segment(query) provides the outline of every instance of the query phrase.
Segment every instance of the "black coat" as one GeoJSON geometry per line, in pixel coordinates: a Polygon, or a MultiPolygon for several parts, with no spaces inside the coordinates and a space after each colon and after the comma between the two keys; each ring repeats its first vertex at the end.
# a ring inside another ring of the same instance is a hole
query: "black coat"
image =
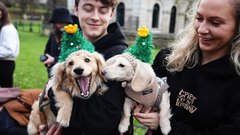
{"type": "MultiPolygon", "coordinates": [[[[230,57],[231,56],[227,55],[221,58],[215,60],[203,65],[199,64],[192,68],[184,68],[182,72],[177,72],[173,74],[166,71],[163,60],[167,53],[171,53],[165,50],[161,50],[156,57],[154,61],[153,67],[157,75],[161,77],[167,76],[167,81],[169,85],[169,90],[171,93],[170,99],[171,107],[173,115],[171,121],[172,130],[168,135],[240,135],[240,89],[240,77],[235,71],[230,61],[230,57]]],[[[160,135],[161,133],[159,129],[152,134],[154,135],[160,135]]]]}
{"type": "MultiPolygon", "coordinates": [[[[125,95],[124,91],[119,82],[110,81],[108,84],[109,90],[101,96],[96,96],[94,95],[87,100],[76,98],[74,98],[74,103],[73,108],[72,115],[69,127],[63,130],[63,134],[70,135],[75,135],[73,134],[82,135],[80,134],[89,135],[115,135],[119,134],[118,129],[118,125],[120,121],[124,102],[125,95]]],[[[127,48],[126,38],[121,31],[118,23],[111,23],[108,28],[108,34],[99,40],[94,43],[95,50],[104,55],[105,60],[115,55],[120,54],[127,48]]],[[[55,107],[51,106],[53,112],[57,112],[55,107]]],[[[53,97],[51,91],[49,91],[49,97],[53,97]]]]}
{"type": "Polygon", "coordinates": [[[58,62],[58,58],[60,54],[60,43],[57,43],[55,36],[56,35],[52,32],[49,37],[49,38],[45,47],[44,54],[48,54],[52,56],[53,58],[54,56],[54,63],[52,63],[48,68],[47,66],[48,77],[50,77],[50,72],[52,67],[58,62]]]}

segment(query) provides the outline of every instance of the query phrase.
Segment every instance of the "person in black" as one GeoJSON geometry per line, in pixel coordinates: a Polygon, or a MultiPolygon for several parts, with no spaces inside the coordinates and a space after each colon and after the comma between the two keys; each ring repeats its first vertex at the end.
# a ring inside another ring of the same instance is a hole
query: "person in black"
{"type": "Polygon", "coordinates": [[[43,62],[46,67],[47,67],[48,77],[50,77],[50,72],[52,67],[57,63],[59,54],[60,54],[60,42],[62,34],[62,30],[64,26],[68,24],[72,24],[73,22],[72,18],[71,17],[70,13],[67,8],[61,7],[56,7],[53,12],[53,14],[49,22],[53,24],[53,32],[51,32],[48,40],[44,51],[44,55],[45,55],[47,59],[46,58],[43,62]]]}
{"type": "MultiPolygon", "coordinates": [[[[170,101],[172,112],[171,125],[172,129],[169,135],[239,135],[240,133],[240,82],[240,40],[239,36],[240,4],[240,0],[200,0],[194,18],[186,28],[179,38],[174,42],[169,45],[169,48],[160,50],[156,57],[152,66],[157,76],[162,77],[167,77],[167,82],[169,85],[169,91],[171,92],[170,101]]],[[[143,124],[153,129],[153,135],[160,135],[162,134],[160,129],[155,130],[159,121],[159,117],[155,117],[156,121],[154,130],[151,125],[155,124],[145,123],[150,116],[156,116],[153,111],[144,115],[138,112],[135,112],[135,117],[143,124]]]]}
{"type": "MultiPolygon", "coordinates": [[[[120,82],[112,81],[108,81],[107,84],[109,88],[104,94],[100,96],[94,95],[87,100],[76,98],[73,99],[74,101],[73,109],[69,127],[63,129],[60,127],[52,126],[47,133],[52,134],[57,134],[76,135],[74,134],[83,135],[115,135],[119,134],[118,125],[122,116],[121,113],[122,113],[125,96],[124,90],[120,82]],[[60,128],[62,132],[58,132],[60,128]]],[[[114,55],[121,54],[128,46],[125,35],[121,31],[120,26],[117,22],[109,23],[113,15],[115,8],[119,2],[118,0],[101,0],[97,1],[93,0],[76,0],[75,5],[76,11],[79,18],[80,25],[85,39],[91,41],[95,47],[95,50],[103,55],[106,60],[114,55]]],[[[53,91],[51,89],[48,91],[48,95],[51,101],[51,109],[56,116],[57,113],[57,109],[55,106],[53,91]]]]}

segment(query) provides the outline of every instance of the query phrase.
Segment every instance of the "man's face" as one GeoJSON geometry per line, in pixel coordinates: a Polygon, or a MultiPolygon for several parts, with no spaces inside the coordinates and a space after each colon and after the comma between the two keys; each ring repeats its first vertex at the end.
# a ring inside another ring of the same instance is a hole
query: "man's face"
{"type": "Polygon", "coordinates": [[[112,7],[108,7],[108,6],[102,4],[100,1],[96,0],[80,0],[78,6],[77,11],[77,15],[79,18],[81,28],[86,39],[92,42],[94,42],[102,37],[107,34],[107,28],[113,15],[113,11],[112,7]]]}

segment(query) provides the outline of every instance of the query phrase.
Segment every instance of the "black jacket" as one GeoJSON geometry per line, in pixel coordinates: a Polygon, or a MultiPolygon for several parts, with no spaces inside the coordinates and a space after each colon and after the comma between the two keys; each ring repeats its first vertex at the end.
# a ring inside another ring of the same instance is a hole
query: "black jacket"
{"type": "Polygon", "coordinates": [[[48,67],[47,66],[48,77],[50,77],[50,72],[52,67],[57,63],[60,52],[60,43],[57,43],[55,36],[56,35],[52,32],[49,37],[49,38],[45,47],[44,54],[48,54],[52,56],[53,58],[54,56],[54,63],[52,64],[48,67]]]}
{"type": "MultiPolygon", "coordinates": [[[[73,134],[82,135],[80,134],[89,135],[115,135],[119,134],[118,129],[118,125],[120,121],[125,97],[124,91],[119,82],[114,82],[112,81],[107,83],[109,88],[102,96],[98,96],[94,95],[87,100],[82,99],[78,98],[74,98],[74,103],[73,108],[72,115],[69,127],[63,130],[63,134],[70,135],[75,135],[73,134]]],[[[95,50],[103,54],[104,58],[107,59],[115,55],[119,54],[123,52],[123,50],[127,48],[126,38],[120,30],[120,27],[118,23],[111,23],[108,28],[108,34],[99,40],[94,43],[95,50]]],[[[57,110],[51,103],[51,110],[56,114],[57,110]]],[[[50,99],[53,99],[52,91],[50,89],[49,93],[50,99]]]]}
{"type": "MultiPolygon", "coordinates": [[[[229,55],[223,57],[203,65],[200,64],[191,69],[185,68],[182,72],[171,73],[167,72],[165,67],[163,64],[163,59],[169,51],[163,50],[156,57],[154,61],[153,67],[157,75],[161,77],[167,76],[167,81],[170,87],[169,90],[171,93],[170,101],[173,115],[171,122],[172,130],[169,135],[240,135],[240,77],[235,71],[230,61],[229,55]]],[[[154,135],[161,135],[159,128],[157,132],[155,130],[154,135]]]]}

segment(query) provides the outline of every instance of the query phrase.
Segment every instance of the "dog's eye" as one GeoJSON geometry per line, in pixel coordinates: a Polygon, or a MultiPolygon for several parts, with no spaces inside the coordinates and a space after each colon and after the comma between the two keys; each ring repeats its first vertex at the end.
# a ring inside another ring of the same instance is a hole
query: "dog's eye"
{"type": "Polygon", "coordinates": [[[90,62],[90,59],[89,58],[85,58],[84,61],[88,63],[90,62]]]}
{"type": "Polygon", "coordinates": [[[71,61],[69,62],[69,66],[71,66],[75,63],[72,61],[71,61]]]}
{"type": "Polygon", "coordinates": [[[119,67],[125,67],[125,65],[121,64],[119,64],[119,67]]]}

